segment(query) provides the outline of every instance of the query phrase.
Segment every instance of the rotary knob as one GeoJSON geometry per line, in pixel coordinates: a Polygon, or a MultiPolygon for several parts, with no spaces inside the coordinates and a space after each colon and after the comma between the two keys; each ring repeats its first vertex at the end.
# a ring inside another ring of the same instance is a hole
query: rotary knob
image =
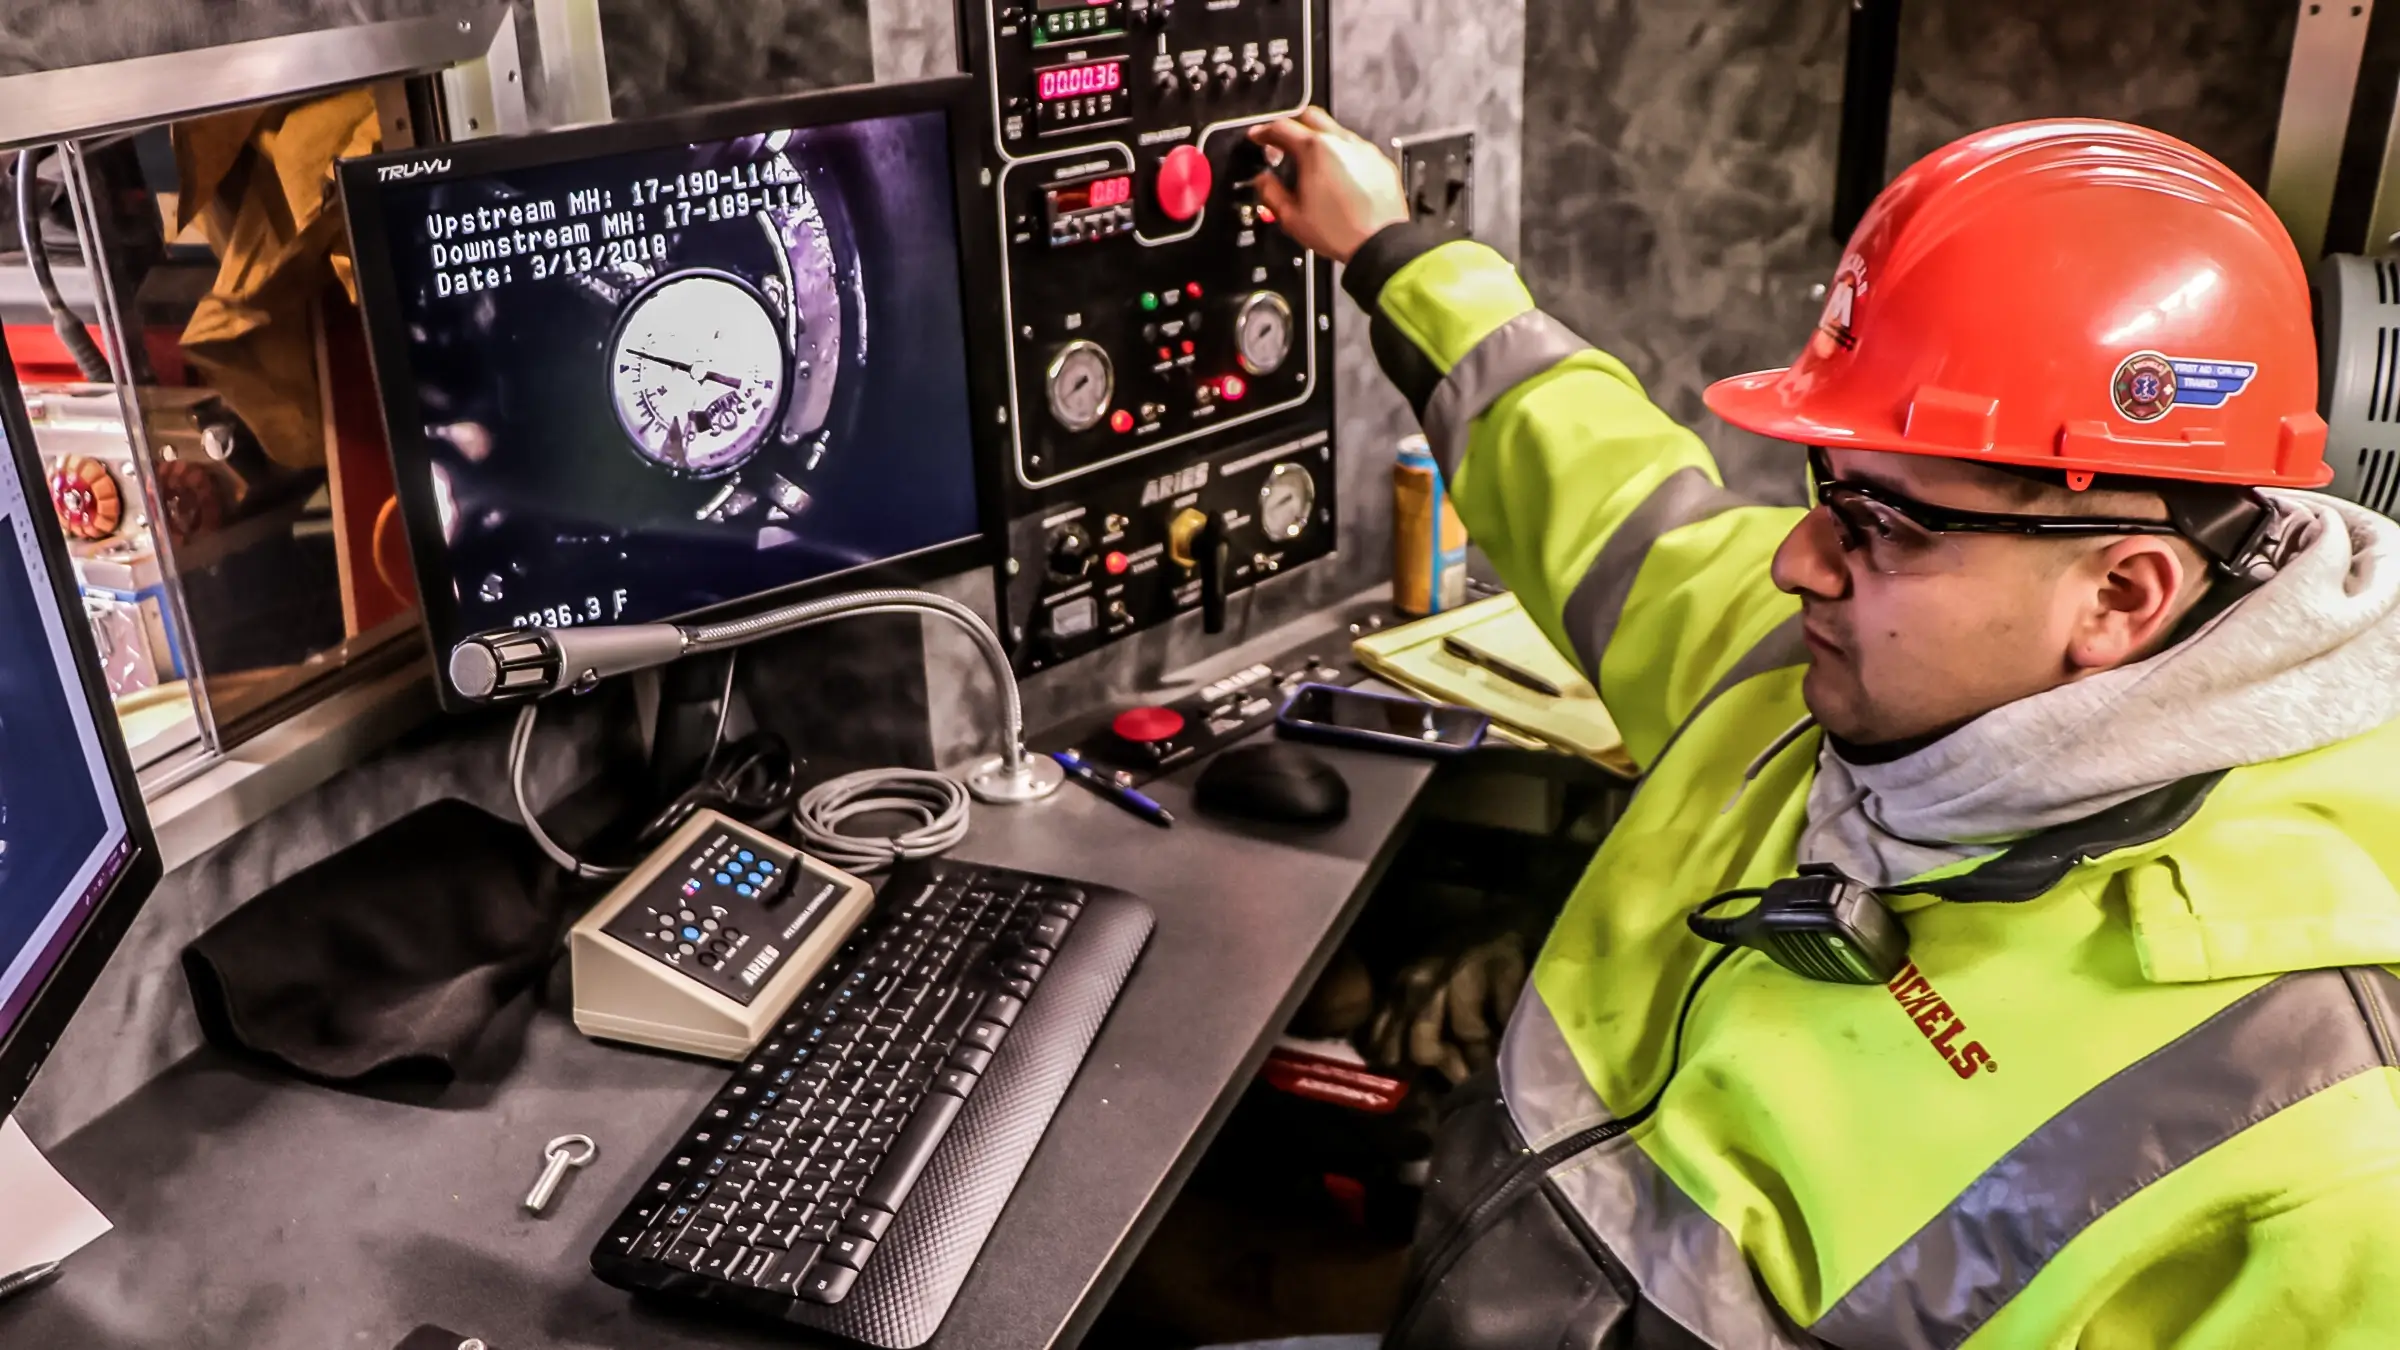
{"type": "Polygon", "coordinates": [[[1094,558],[1092,537],[1081,523],[1068,523],[1052,535],[1048,557],[1048,566],[1053,579],[1061,583],[1071,583],[1079,580],[1089,573],[1094,558]]]}
{"type": "Polygon", "coordinates": [[[1205,154],[1194,146],[1182,145],[1169,152],[1160,164],[1155,181],[1155,196],[1160,209],[1170,218],[1177,221],[1190,221],[1201,213],[1213,189],[1213,169],[1205,154]]]}

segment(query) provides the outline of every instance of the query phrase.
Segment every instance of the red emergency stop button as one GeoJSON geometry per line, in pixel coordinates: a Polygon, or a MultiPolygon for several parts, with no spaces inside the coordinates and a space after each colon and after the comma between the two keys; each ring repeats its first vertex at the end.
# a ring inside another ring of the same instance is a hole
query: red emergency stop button
{"type": "Polygon", "coordinates": [[[1182,715],[1169,708],[1150,706],[1129,709],[1119,714],[1110,725],[1117,736],[1131,743],[1144,744],[1165,739],[1184,729],[1185,721],[1182,715]]]}
{"type": "Polygon", "coordinates": [[[1181,145],[1170,151],[1161,162],[1157,172],[1155,190],[1158,205],[1167,216],[1178,221],[1189,221],[1201,213],[1213,189],[1213,169],[1205,154],[1193,145],[1181,145]]]}

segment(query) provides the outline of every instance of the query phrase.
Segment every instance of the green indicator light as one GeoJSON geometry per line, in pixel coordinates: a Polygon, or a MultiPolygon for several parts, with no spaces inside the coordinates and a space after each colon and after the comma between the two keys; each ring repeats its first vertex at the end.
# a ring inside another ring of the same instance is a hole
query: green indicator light
{"type": "Polygon", "coordinates": [[[1146,311],[1154,311],[1158,309],[1160,304],[1159,297],[1154,293],[1145,292],[1141,298],[1141,307],[1146,311]]]}

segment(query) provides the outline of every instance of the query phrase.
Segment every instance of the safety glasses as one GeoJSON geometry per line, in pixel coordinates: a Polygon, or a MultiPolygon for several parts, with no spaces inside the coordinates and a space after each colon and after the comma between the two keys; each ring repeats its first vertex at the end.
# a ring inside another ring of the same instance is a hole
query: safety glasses
{"type": "Polygon", "coordinates": [[[1952,534],[1989,534],[2060,538],[2139,534],[2174,535],[2182,533],[2171,523],[2107,517],[2026,515],[1972,511],[1924,503],[1871,482],[1834,478],[1824,450],[1812,446],[1808,456],[1811,497],[1831,517],[1843,552],[1862,558],[1871,572],[1895,575],[1917,575],[1955,570],[1962,559],[1952,534]]]}

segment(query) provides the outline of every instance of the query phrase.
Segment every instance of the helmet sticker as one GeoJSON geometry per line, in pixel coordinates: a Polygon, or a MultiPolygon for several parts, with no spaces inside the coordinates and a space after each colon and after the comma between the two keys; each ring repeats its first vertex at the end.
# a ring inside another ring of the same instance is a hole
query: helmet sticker
{"type": "Polygon", "coordinates": [[[2242,391],[2257,372],[2256,363],[2167,356],[2146,350],[2126,357],[2117,367],[2111,382],[2112,400],[2119,413],[2136,422],[2156,421],[2177,407],[2218,408],[2242,391]]]}
{"type": "Polygon", "coordinates": [[[1828,291],[1825,306],[1810,345],[1819,358],[1831,357],[1837,350],[1853,350],[1857,342],[1853,327],[1856,301],[1868,293],[1868,283],[1864,261],[1853,252],[1843,257],[1828,291]]]}

